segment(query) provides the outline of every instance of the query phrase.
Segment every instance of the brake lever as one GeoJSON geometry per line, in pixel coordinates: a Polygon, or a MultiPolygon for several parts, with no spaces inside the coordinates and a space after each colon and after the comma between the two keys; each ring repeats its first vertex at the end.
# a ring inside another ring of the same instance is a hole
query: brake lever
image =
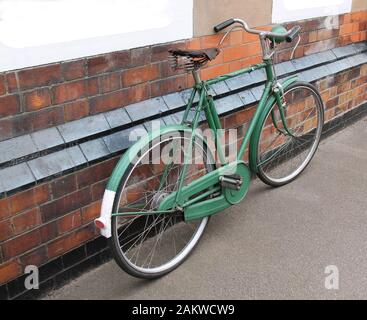
{"type": "Polygon", "coordinates": [[[238,25],[233,25],[224,35],[221,39],[219,43],[218,44],[218,49],[221,46],[226,38],[230,33],[231,32],[236,29],[243,29],[243,27],[238,25]]]}
{"type": "Polygon", "coordinates": [[[301,39],[301,37],[299,34],[298,39],[298,40],[294,48],[293,48],[290,60],[292,60],[294,56],[294,54],[297,48],[300,43],[301,39]]]}

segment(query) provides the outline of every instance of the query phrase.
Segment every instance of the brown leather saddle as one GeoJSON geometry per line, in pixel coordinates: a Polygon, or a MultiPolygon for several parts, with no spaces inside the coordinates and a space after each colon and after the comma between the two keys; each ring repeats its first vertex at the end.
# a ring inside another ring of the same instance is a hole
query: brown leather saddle
{"type": "Polygon", "coordinates": [[[181,69],[185,68],[188,71],[197,70],[203,66],[209,61],[213,60],[217,57],[220,52],[219,48],[207,48],[209,49],[197,50],[183,50],[175,49],[169,50],[171,63],[172,68],[177,69],[181,69]]]}

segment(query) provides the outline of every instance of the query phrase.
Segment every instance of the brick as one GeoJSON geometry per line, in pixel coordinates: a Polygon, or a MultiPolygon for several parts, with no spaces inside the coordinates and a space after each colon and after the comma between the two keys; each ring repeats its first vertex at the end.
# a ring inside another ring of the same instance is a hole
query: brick
{"type": "Polygon", "coordinates": [[[58,233],[58,229],[57,220],[49,223],[45,224],[40,227],[40,231],[42,243],[45,243],[50,241],[57,237],[59,235],[58,233]]]}
{"type": "Polygon", "coordinates": [[[83,188],[101,180],[108,178],[112,172],[113,169],[116,163],[116,159],[111,159],[106,161],[105,161],[92,166],[82,170],[77,173],[77,180],[78,186],[79,188],[83,188]]]}
{"type": "Polygon", "coordinates": [[[126,70],[122,75],[122,83],[124,87],[132,86],[138,84],[149,81],[157,79],[159,75],[158,64],[154,64],[154,65],[145,66],[137,68],[126,70]]]}
{"type": "Polygon", "coordinates": [[[4,95],[6,92],[5,76],[4,75],[0,75],[0,95],[4,95]]]}
{"type": "Polygon", "coordinates": [[[344,24],[340,26],[339,34],[342,35],[344,35],[352,33],[354,28],[354,23],[347,23],[349,24],[344,24]]]}
{"type": "Polygon", "coordinates": [[[45,263],[48,259],[46,246],[42,246],[30,252],[25,254],[19,258],[20,264],[24,267],[28,265],[33,265],[40,266],[45,263]]]}
{"type": "Polygon", "coordinates": [[[347,13],[345,14],[340,16],[340,24],[346,24],[352,22],[351,15],[351,13],[347,13]]]}
{"type": "Polygon", "coordinates": [[[200,38],[193,38],[188,40],[187,39],[186,48],[189,50],[199,50],[203,47],[201,47],[201,42],[200,38]]]}
{"type": "Polygon", "coordinates": [[[13,229],[11,224],[11,220],[2,220],[4,221],[0,221],[0,241],[4,241],[12,237],[13,235],[13,229]]]}
{"type": "Polygon", "coordinates": [[[149,64],[151,60],[151,51],[150,47],[143,47],[141,48],[137,48],[131,49],[130,56],[131,54],[131,65],[129,66],[134,67],[141,66],[149,64]]]}
{"type": "Polygon", "coordinates": [[[129,88],[128,91],[128,100],[130,103],[134,103],[149,99],[151,96],[151,92],[150,87],[148,84],[144,83],[129,88]]]}
{"type": "Polygon", "coordinates": [[[65,176],[58,179],[50,183],[53,198],[56,199],[66,195],[75,191],[76,191],[77,187],[76,180],[76,176],[75,174],[71,174],[66,176],[65,176]]]}
{"type": "Polygon", "coordinates": [[[255,42],[259,41],[259,37],[258,35],[245,32],[243,34],[243,43],[248,43],[255,42]]]}
{"type": "Polygon", "coordinates": [[[52,258],[59,256],[64,253],[68,251],[93,238],[95,233],[94,234],[94,229],[92,224],[76,231],[71,234],[64,236],[64,237],[54,241],[48,245],[48,249],[49,257],[52,258]]]}
{"type": "Polygon", "coordinates": [[[242,30],[238,30],[236,31],[232,31],[230,34],[230,46],[239,45],[243,43],[243,32],[242,30]]]}
{"type": "Polygon", "coordinates": [[[50,92],[48,88],[44,88],[42,89],[38,89],[24,94],[24,102],[26,111],[32,111],[47,107],[51,105],[51,96],[50,92]]]}
{"type": "Polygon", "coordinates": [[[62,234],[72,230],[80,226],[81,224],[81,214],[80,210],[77,210],[57,220],[59,234],[62,234]]]}
{"type": "Polygon", "coordinates": [[[18,72],[19,86],[22,89],[28,89],[38,87],[51,85],[61,81],[61,68],[60,64],[56,64],[52,65],[39,67],[23,70],[18,72]]]}
{"type": "Polygon", "coordinates": [[[244,68],[254,64],[257,64],[262,62],[262,57],[258,55],[259,56],[255,56],[247,58],[246,57],[243,61],[242,59],[242,68],[244,68]]]}
{"type": "Polygon", "coordinates": [[[90,110],[91,114],[94,114],[110,110],[115,109],[119,107],[125,106],[129,104],[129,90],[127,89],[122,89],[124,90],[117,91],[90,99],[90,110]]]}
{"type": "Polygon", "coordinates": [[[344,46],[348,44],[352,43],[351,38],[351,36],[350,35],[346,35],[344,36],[340,36],[338,40],[338,45],[340,46],[344,46]]]}
{"type": "Polygon", "coordinates": [[[83,80],[79,80],[74,82],[66,83],[56,86],[52,88],[54,103],[58,104],[78,99],[84,97],[86,94],[86,88],[85,83],[83,80]]]}
{"type": "Polygon", "coordinates": [[[4,199],[0,199],[0,220],[4,219],[11,216],[10,203],[8,198],[2,198],[4,199]]]}
{"type": "Polygon", "coordinates": [[[5,117],[11,115],[13,115],[20,112],[20,102],[19,95],[8,95],[6,96],[0,97],[0,117],[5,117]]]}
{"type": "Polygon", "coordinates": [[[14,233],[17,234],[23,233],[41,224],[41,219],[40,215],[39,208],[34,208],[22,214],[15,216],[12,220],[13,225],[14,229],[14,233]]]}
{"type": "Polygon", "coordinates": [[[171,49],[185,49],[186,45],[185,41],[180,41],[178,42],[166,44],[161,44],[153,46],[151,50],[151,54],[152,54],[151,58],[151,62],[163,61],[168,59],[169,53],[168,51],[171,49]]]}
{"type": "Polygon", "coordinates": [[[177,75],[186,73],[186,71],[184,69],[180,70],[176,70],[171,67],[171,65],[170,61],[162,61],[157,63],[154,65],[158,66],[159,72],[159,78],[165,78],[177,75]]]}
{"type": "Polygon", "coordinates": [[[79,208],[84,206],[89,203],[91,199],[90,190],[89,188],[84,188],[68,195],[44,205],[41,208],[41,214],[43,222],[47,222],[64,215],[69,212],[73,211],[79,208]]]}
{"type": "Polygon", "coordinates": [[[261,48],[259,43],[248,43],[250,44],[246,44],[239,47],[234,47],[228,48],[223,51],[224,56],[223,57],[224,62],[234,61],[239,59],[257,55],[261,52],[261,48]]]}
{"type": "Polygon", "coordinates": [[[180,91],[186,88],[187,88],[187,75],[185,74],[160,80],[155,81],[151,83],[151,93],[152,97],[154,97],[162,95],[169,93],[180,91]]]}
{"type": "Polygon", "coordinates": [[[336,29],[320,29],[322,30],[318,30],[317,35],[317,39],[318,41],[322,41],[328,39],[338,36],[338,30],[336,29]]]}
{"type": "MultiPolygon", "coordinates": [[[[209,35],[201,37],[201,47],[205,49],[206,48],[217,48],[220,41],[223,36],[223,34],[212,34],[214,35],[209,35]]],[[[222,44],[222,47],[227,47],[230,43],[230,37],[227,37],[222,44]]]]}
{"type": "Polygon", "coordinates": [[[80,100],[66,104],[64,107],[64,117],[66,122],[71,121],[77,120],[85,117],[89,115],[89,101],[86,99],[82,99],[84,100],[80,100]]]}
{"type": "Polygon", "coordinates": [[[84,77],[85,75],[85,63],[84,59],[80,60],[79,60],[62,63],[61,67],[62,69],[62,74],[65,80],[73,80],[84,77]]]}
{"type": "Polygon", "coordinates": [[[100,182],[93,185],[92,186],[91,188],[92,200],[93,201],[101,200],[102,198],[107,185],[108,179],[105,180],[100,182]]]}
{"type": "Polygon", "coordinates": [[[131,62],[130,57],[130,51],[122,51],[118,52],[114,52],[90,58],[87,61],[87,65],[88,75],[94,75],[114,71],[125,68],[129,67],[131,62]]]}
{"type": "Polygon", "coordinates": [[[86,91],[88,95],[89,96],[93,96],[98,94],[99,92],[99,88],[98,77],[93,77],[95,78],[90,78],[86,80],[86,91]]]}
{"type": "Polygon", "coordinates": [[[3,255],[5,260],[8,260],[25,252],[33,248],[34,248],[41,243],[41,238],[40,234],[39,229],[36,229],[36,230],[28,232],[28,233],[21,235],[8,241],[4,243],[3,244],[3,255]]]}
{"type": "Polygon", "coordinates": [[[336,98],[333,98],[330,100],[326,102],[326,109],[330,109],[333,108],[338,105],[338,101],[339,97],[334,97],[336,98]]]}
{"type": "Polygon", "coordinates": [[[0,285],[10,281],[11,280],[15,278],[21,274],[21,268],[17,261],[12,261],[5,264],[1,265],[0,266],[0,285]]]}
{"type": "Polygon", "coordinates": [[[9,198],[10,207],[10,211],[13,215],[15,214],[47,202],[50,198],[50,196],[48,184],[44,184],[34,188],[18,193],[13,196],[9,198]]]}
{"type": "MultiPolygon", "coordinates": [[[[29,119],[31,127],[30,131],[36,131],[44,129],[58,125],[64,122],[64,112],[63,107],[56,107],[52,108],[49,108],[30,115],[29,119]]],[[[23,134],[27,132],[26,127],[24,128],[21,126],[25,126],[26,122],[24,118],[23,121],[19,121],[19,124],[21,127],[14,131],[20,134],[20,130],[24,130],[23,134]]]]}
{"type": "Polygon", "coordinates": [[[117,90],[121,88],[121,85],[120,72],[116,72],[118,73],[114,73],[106,75],[100,77],[99,82],[100,89],[100,93],[105,93],[117,90]]]}
{"type": "Polygon", "coordinates": [[[351,21],[353,22],[357,22],[361,21],[365,18],[365,14],[364,11],[359,11],[355,12],[352,12],[351,15],[351,21]]]}
{"type": "Polygon", "coordinates": [[[5,75],[7,87],[7,91],[10,93],[13,93],[18,91],[18,82],[17,77],[15,72],[10,72],[12,73],[6,73],[5,75]]]}
{"type": "Polygon", "coordinates": [[[242,68],[242,65],[243,61],[239,60],[229,63],[229,71],[232,72],[236,71],[242,68]]]}
{"type": "Polygon", "coordinates": [[[99,216],[100,215],[101,205],[101,201],[97,201],[83,208],[81,212],[82,216],[82,223],[84,224],[93,220],[99,216]]]}
{"type": "Polygon", "coordinates": [[[317,31],[312,31],[310,32],[309,33],[309,41],[310,43],[313,42],[317,41],[317,37],[318,33],[317,31]]]}
{"type": "Polygon", "coordinates": [[[218,76],[223,75],[229,72],[230,72],[229,64],[222,64],[224,65],[220,65],[207,68],[203,69],[201,73],[203,80],[205,80],[213,78],[218,76]]]}

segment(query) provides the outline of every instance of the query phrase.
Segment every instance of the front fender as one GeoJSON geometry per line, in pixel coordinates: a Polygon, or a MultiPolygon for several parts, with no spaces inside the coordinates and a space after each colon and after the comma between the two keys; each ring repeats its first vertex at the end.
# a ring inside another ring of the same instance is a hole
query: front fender
{"type": "Polygon", "coordinates": [[[183,131],[191,132],[193,130],[188,127],[183,125],[171,125],[149,132],[142,137],[128,149],[120,159],[113,171],[108,183],[103,197],[100,216],[99,218],[95,219],[96,226],[100,229],[101,235],[107,238],[111,238],[111,216],[116,193],[125,172],[131,163],[132,159],[135,159],[139,151],[151,141],[163,134],[168,134],[172,132],[183,131]]]}
{"type": "MultiPolygon", "coordinates": [[[[256,163],[257,155],[257,148],[258,140],[260,136],[263,122],[265,118],[269,111],[276,102],[275,95],[271,94],[268,99],[262,112],[252,135],[250,143],[249,164],[252,172],[257,172],[258,170],[256,163]]],[[[281,84],[284,91],[291,85],[297,81],[298,81],[298,76],[293,76],[284,80],[281,84]]]]}

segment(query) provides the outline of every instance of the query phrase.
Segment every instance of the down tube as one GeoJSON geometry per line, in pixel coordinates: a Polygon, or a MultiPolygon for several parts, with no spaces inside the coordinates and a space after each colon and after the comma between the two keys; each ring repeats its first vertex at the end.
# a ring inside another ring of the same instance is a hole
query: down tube
{"type": "Polygon", "coordinates": [[[237,159],[240,160],[242,159],[248,143],[251,137],[256,125],[263,110],[264,106],[271,91],[272,85],[272,81],[271,83],[270,81],[266,83],[265,89],[261,98],[258,106],[251,121],[250,125],[243,140],[238,154],[237,159]]]}

